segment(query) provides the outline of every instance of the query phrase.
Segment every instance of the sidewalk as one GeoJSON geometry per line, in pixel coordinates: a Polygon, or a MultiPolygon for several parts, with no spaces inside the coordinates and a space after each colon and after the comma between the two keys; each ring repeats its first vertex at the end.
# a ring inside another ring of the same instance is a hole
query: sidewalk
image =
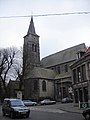
{"type": "Polygon", "coordinates": [[[57,103],[58,106],[57,107],[58,109],[68,112],[76,113],[81,114],[83,111],[83,109],[78,108],[80,107],[75,107],[73,103],[67,103],[63,104],[61,103],[57,103]]]}
{"type": "Polygon", "coordinates": [[[56,109],[64,111],[73,113],[82,114],[82,113],[84,109],[80,109],[79,107],[74,106],[74,104],[72,103],[65,103],[57,102],[57,103],[53,105],[49,105],[39,106],[36,107],[43,108],[56,109]]]}

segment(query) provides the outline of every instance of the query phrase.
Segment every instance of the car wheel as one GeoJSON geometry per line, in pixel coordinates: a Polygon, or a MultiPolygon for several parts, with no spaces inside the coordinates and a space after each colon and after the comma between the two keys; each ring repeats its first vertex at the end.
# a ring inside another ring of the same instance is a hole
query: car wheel
{"type": "Polygon", "coordinates": [[[87,119],[85,120],[90,120],[90,115],[88,114],[86,114],[85,118],[87,119]]]}
{"type": "Polygon", "coordinates": [[[12,112],[11,111],[10,116],[13,120],[14,116],[14,113],[12,112]]]}
{"type": "Polygon", "coordinates": [[[29,114],[28,115],[27,113],[26,118],[29,118],[29,114]]]}

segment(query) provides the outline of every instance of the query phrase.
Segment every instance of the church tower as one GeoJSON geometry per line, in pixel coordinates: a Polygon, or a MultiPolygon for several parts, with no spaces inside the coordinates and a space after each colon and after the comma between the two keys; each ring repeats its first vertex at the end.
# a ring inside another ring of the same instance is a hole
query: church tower
{"type": "Polygon", "coordinates": [[[36,34],[33,20],[33,17],[31,17],[31,19],[27,34],[28,35],[24,36],[24,40],[23,53],[23,73],[24,75],[28,74],[28,71],[30,71],[35,67],[41,66],[40,65],[40,57],[39,42],[39,36],[36,34]]]}

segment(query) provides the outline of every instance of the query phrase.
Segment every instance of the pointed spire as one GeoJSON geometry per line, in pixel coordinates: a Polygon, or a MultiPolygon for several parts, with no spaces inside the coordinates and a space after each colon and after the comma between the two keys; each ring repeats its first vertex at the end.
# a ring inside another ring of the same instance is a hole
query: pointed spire
{"type": "Polygon", "coordinates": [[[33,16],[31,16],[31,19],[29,27],[27,34],[31,33],[36,34],[34,24],[33,20],[33,16]]]}

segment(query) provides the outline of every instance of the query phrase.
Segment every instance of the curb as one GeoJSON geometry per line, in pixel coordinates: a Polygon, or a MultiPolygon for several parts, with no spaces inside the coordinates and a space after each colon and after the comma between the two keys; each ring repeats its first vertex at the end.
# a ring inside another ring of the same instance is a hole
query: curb
{"type": "Polygon", "coordinates": [[[83,113],[81,112],[71,111],[59,108],[61,109],[58,110],[60,110],[72,113],[81,114],[83,113]]]}

